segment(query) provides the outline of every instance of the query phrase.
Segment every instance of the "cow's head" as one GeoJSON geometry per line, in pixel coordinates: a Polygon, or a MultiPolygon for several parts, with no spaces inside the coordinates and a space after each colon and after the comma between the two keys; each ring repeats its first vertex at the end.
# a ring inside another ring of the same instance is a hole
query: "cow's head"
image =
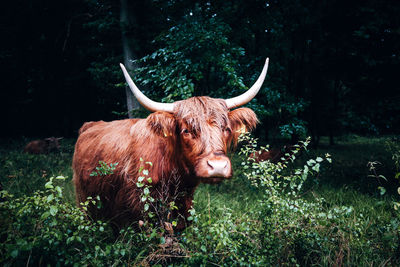
{"type": "Polygon", "coordinates": [[[247,103],[257,94],[265,78],[268,67],[268,59],[267,59],[262,72],[255,84],[246,92],[240,96],[225,100],[206,97],[194,97],[173,103],[161,103],[155,102],[145,96],[135,85],[123,65],[121,64],[125,77],[132,91],[140,103],[149,110],[154,112],[147,119],[147,123],[154,132],[166,138],[171,138],[175,145],[176,153],[179,157],[180,162],[187,173],[193,174],[204,182],[211,183],[218,182],[233,175],[230,161],[227,155],[228,150],[232,143],[235,144],[240,133],[255,128],[257,122],[257,118],[254,112],[250,109],[246,108],[230,109],[238,107],[247,103]]]}

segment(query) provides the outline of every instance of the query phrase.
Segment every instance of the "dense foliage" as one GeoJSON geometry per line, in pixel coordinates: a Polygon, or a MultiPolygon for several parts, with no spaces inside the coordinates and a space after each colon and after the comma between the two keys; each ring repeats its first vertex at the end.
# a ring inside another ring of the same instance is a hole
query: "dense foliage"
{"type": "Polygon", "coordinates": [[[80,1],[5,2],[2,9],[2,26],[5,36],[1,51],[3,80],[2,103],[6,131],[2,131],[1,135],[73,135],[84,121],[101,119],[110,120],[126,115],[126,96],[122,86],[124,81],[118,63],[124,62],[123,55],[134,61],[133,68],[134,79],[151,96],[159,100],[170,101],[205,94],[220,97],[235,95],[243,91],[254,82],[266,57],[270,58],[270,70],[264,86],[256,99],[250,103],[263,123],[256,134],[263,139],[282,136],[293,137],[294,142],[299,136],[311,135],[316,144],[322,135],[330,135],[332,144],[335,136],[350,132],[362,134],[396,133],[399,129],[399,93],[396,76],[400,61],[398,52],[400,43],[399,26],[400,2],[371,1],[262,1],[258,0],[223,2],[169,0],[165,1],[144,0],[134,1],[86,0],[80,1]]]}
{"type": "Polygon", "coordinates": [[[174,101],[191,97],[196,96],[208,95],[214,97],[225,95],[229,96],[238,94],[241,90],[246,89],[241,78],[236,72],[239,66],[238,58],[244,55],[244,49],[237,47],[229,41],[228,36],[232,31],[230,27],[218,18],[203,19],[203,21],[199,21],[199,19],[188,16],[185,23],[172,27],[165,33],[157,37],[156,41],[161,43],[161,48],[137,61],[137,65],[145,65],[141,68],[138,68],[137,73],[138,81],[145,85],[150,83],[154,83],[154,88],[158,88],[163,90],[152,90],[153,96],[156,97],[165,96],[162,101],[174,101]]]}

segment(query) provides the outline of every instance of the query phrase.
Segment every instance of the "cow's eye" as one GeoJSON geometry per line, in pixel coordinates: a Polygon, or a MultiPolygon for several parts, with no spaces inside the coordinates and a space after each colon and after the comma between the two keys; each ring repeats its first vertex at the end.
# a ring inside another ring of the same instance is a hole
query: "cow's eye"
{"type": "Polygon", "coordinates": [[[185,135],[186,135],[190,133],[188,129],[183,129],[181,133],[185,135]]]}

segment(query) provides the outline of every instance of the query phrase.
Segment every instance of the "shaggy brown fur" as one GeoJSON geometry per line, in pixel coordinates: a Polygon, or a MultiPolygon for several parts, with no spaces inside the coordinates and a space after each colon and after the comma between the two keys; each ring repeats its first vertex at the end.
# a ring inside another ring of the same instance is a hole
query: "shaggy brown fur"
{"type": "MultiPolygon", "coordinates": [[[[74,180],[78,204],[84,201],[90,196],[95,197],[99,194],[103,206],[101,210],[91,209],[90,215],[111,220],[114,225],[121,227],[138,221],[141,217],[142,205],[139,198],[140,194],[136,186],[138,171],[141,166],[149,169],[149,175],[152,179],[152,195],[157,198],[156,193],[163,182],[173,188],[169,189],[170,192],[180,191],[176,201],[180,213],[185,218],[189,217],[188,211],[191,207],[194,191],[198,184],[202,182],[211,183],[219,182],[232,176],[231,163],[226,155],[231,143],[236,143],[238,136],[238,131],[244,127],[249,130],[256,128],[257,118],[253,111],[247,108],[241,108],[231,111],[227,109],[224,100],[205,97],[194,97],[189,99],[176,102],[175,113],[158,112],[152,113],[145,119],[130,119],[108,122],[101,121],[85,123],[80,130],[80,135],[77,141],[73,160],[74,180]],[[100,161],[108,163],[118,163],[117,168],[112,175],[102,176],[90,176],[100,161]],[[208,174],[210,170],[210,161],[226,162],[227,172],[214,178],[208,174]],[[178,175],[179,183],[165,183],[173,177],[178,175]],[[146,165],[142,162],[153,162],[152,167],[146,165]]],[[[186,224],[185,219],[178,221],[178,229],[184,228],[186,224]]]]}

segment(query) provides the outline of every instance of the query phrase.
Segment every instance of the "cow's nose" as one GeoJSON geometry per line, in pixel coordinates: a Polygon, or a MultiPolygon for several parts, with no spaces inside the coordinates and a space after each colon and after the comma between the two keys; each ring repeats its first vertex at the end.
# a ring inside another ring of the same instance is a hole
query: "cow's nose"
{"type": "Polygon", "coordinates": [[[219,159],[217,160],[207,160],[208,170],[209,176],[214,177],[224,177],[228,176],[229,172],[228,164],[228,160],[223,159],[219,159]]]}

